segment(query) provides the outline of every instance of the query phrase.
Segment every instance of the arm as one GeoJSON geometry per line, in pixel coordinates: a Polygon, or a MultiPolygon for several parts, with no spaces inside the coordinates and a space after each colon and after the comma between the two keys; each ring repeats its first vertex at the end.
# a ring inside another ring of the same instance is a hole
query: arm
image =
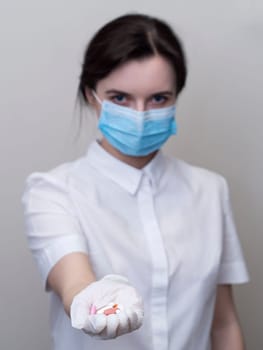
{"type": "Polygon", "coordinates": [[[72,327],[83,330],[86,333],[99,339],[111,339],[138,329],[141,325],[143,320],[143,308],[142,301],[136,291],[123,276],[111,274],[106,276],[98,281],[95,281],[95,277],[86,254],[76,252],[66,255],[57,262],[51,270],[47,278],[48,287],[54,290],[62,300],[66,313],[70,316],[72,327]],[[95,305],[107,305],[113,300],[120,301],[120,305],[124,308],[124,312],[119,311],[119,314],[112,314],[109,318],[103,314],[94,315],[89,313],[90,307],[93,303],[95,299],[95,305]]]}
{"type": "Polygon", "coordinates": [[[58,294],[62,301],[66,312],[69,316],[70,312],[70,308],[73,298],[77,294],[91,283],[95,281],[95,276],[91,268],[90,263],[86,254],[82,253],[75,252],[75,253],[68,254],[59,260],[49,273],[48,280],[48,286],[58,294]]]}
{"type": "Polygon", "coordinates": [[[131,332],[141,326],[143,318],[143,306],[141,298],[135,289],[124,276],[110,274],[103,277],[99,281],[95,281],[95,276],[92,270],[88,255],[87,240],[68,194],[68,189],[63,179],[58,179],[50,174],[35,173],[31,175],[27,181],[27,185],[22,200],[24,207],[25,217],[29,246],[37,262],[42,278],[43,283],[47,290],[52,289],[62,301],[65,311],[70,317],[72,326],[100,339],[111,339],[123,334],[131,332]],[[99,308],[112,302],[113,300],[121,305],[125,311],[107,318],[104,314],[96,315],[90,312],[92,306],[99,308]]]}
{"type": "Polygon", "coordinates": [[[231,285],[219,285],[217,291],[216,303],[215,307],[214,316],[211,332],[212,350],[245,350],[245,347],[242,334],[235,307],[233,297],[231,285]]]}

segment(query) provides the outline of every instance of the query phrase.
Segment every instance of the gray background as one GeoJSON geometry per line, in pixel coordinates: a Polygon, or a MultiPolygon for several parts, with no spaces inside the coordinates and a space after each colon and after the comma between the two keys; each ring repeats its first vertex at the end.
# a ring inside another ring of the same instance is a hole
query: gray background
{"type": "Polygon", "coordinates": [[[0,1],[0,105],[1,203],[0,274],[1,278],[0,321],[0,349],[46,350],[50,348],[48,321],[48,296],[43,292],[39,277],[28,249],[23,226],[22,210],[20,200],[26,176],[33,171],[45,171],[65,161],[73,159],[82,153],[95,131],[95,126],[92,115],[84,116],[88,121],[82,125],[80,138],[73,140],[78,128],[79,111],[74,108],[76,91],[84,47],[90,37],[99,26],[120,14],[137,10],[165,18],[177,31],[184,41],[189,63],[189,77],[186,90],[179,100],[177,117],[179,126],[179,134],[165,146],[167,152],[195,164],[209,168],[223,174],[229,182],[236,221],[252,280],[250,284],[235,289],[240,317],[249,350],[259,350],[263,349],[262,328],[262,272],[263,260],[261,252],[263,240],[262,235],[262,147],[261,143],[263,123],[262,119],[263,5],[262,0],[210,0],[152,1],[138,0],[128,1],[46,0],[0,1]]]}

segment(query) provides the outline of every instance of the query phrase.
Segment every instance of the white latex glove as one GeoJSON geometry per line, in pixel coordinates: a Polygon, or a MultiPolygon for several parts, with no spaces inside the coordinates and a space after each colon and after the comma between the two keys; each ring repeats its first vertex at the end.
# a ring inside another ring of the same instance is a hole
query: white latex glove
{"type": "Polygon", "coordinates": [[[128,280],[124,277],[119,275],[106,275],[105,277],[98,281],[92,283],[74,297],[70,312],[72,327],[83,330],[85,332],[97,338],[104,339],[111,339],[126,333],[132,332],[137,329],[142,325],[143,315],[143,303],[135,288],[130,285],[128,280]],[[107,315],[103,314],[90,314],[91,307],[94,306],[98,309],[110,303],[123,305],[120,311],[116,314],[107,315]]]}

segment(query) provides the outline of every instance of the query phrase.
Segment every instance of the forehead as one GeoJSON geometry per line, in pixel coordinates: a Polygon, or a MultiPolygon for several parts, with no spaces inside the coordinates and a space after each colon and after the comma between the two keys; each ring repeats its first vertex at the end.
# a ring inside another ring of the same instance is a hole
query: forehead
{"type": "Polygon", "coordinates": [[[160,91],[169,90],[175,90],[175,74],[172,65],[164,58],[158,55],[140,60],[131,60],[114,70],[105,78],[99,81],[96,88],[101,91],[105,91],[110,89],[114,89],[131,93],[132,94],[140,94],[145,95],[160,91]]]}

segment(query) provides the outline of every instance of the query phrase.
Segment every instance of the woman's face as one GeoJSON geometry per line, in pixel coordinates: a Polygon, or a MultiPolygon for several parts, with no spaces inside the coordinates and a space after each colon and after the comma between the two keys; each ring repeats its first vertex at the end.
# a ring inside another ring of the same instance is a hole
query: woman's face
{"type": "MultiPolygon", "coordinates": [[[[166,107],[175,103],[176,96],[175,85],[176,87],[175,80],[176,79],[173,67],[166,59],[159,55],[157,55],[140,60],[131,60],[113,71],[106,77],[97,83],[96,93],[100,100],[101,101],[108,100],[119,105],[129,107],[138,111],[142,111],[150,109],[166,107]]],[[[98,116],[100,113],[101,105],[94,97],[91,91],[87,89],[86,93],[89,103],[96,109],[98,116]]]]}

